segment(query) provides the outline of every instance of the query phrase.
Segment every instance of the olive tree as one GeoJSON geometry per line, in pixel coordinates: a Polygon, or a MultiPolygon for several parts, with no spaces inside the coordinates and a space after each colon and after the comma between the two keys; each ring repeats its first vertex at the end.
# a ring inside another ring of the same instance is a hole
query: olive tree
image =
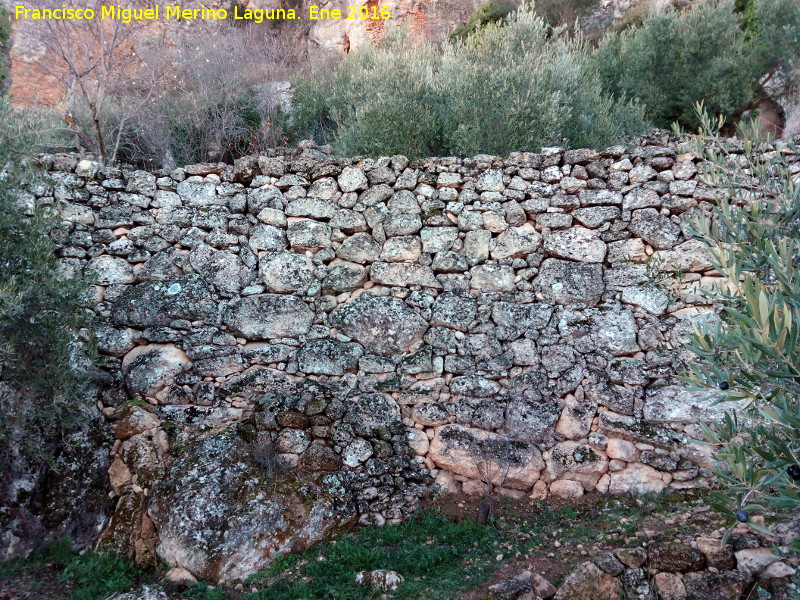
{"type": "Polygon", "coordinates": [[[60,270],[54,254],[57,222],[53,214],[31,202],[27,187],[42,182],[26,155],[52,147],[52,123],[40,117],[11,108],[6,100],[0,99],[0,446],[4,450],[0,456],[0,467],[5,472],[11,462],[24,457],[46,459],[51,449],[49,442],[58,437],[81,417],[78,402],[87,376],[86,345],[80,338],[81,330],[88,325],[84,284],[77,279],[66,277],[60,270]]]}
{"type": "Polygon", "coordinates": [[[698,4],[688,11],[671,9],[649,12],[639,27],[631,27],[620,32],[609,32],[601,41],[593,57],[602,77],[604,89],[615,96],[638,99],[646,108],[647,116],[659,126],[668,127],[675,121],[694,129],[698,124],[694,109],[695,102],[702,101],[713,112],[724,115],[728,125],[737,123],[744,114],[757,108],[763,100],[775,101],[795,92],[796,67],[800,64],[800,5],[794,0],[745,0],[746,8],[743,12],[734,0],[709,0],[698,4]]]}
{"type": "MultiPolygon", "coordinates": [[[[711,245],[712,265],[728,284],[711,294],[721,317],[715,324],[696,328],[688,347],[697,357],[685,379],[694,389],[715,388],[723,394],[722,402],[737,402],[722,422],[704,426],[706,442],[718,445],[719,477],[726,490],[714,494],[714,501],[757,532],[771,533],[765,526],[750,520],[753,514],[785,513],[796,518],[800,510],[800,186],[797,179],[797,148],[771,143],[751,129],[742,140],[724,140],[718,133],[724,120],[712,121],[702,109],[697,109],[702,132],[688,140],[691,147],[706,158],[702,179],[726,192],[711,218],[700,218],[695,224],[696,235],[711,245]]],[[[791,544],[795,551],[800,551],[800,537],[791,544]]]]}

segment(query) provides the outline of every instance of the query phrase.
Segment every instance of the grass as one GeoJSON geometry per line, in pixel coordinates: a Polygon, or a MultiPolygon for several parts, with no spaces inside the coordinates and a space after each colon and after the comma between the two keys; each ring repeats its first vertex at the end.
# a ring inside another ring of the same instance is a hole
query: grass
{"type": "Polygon", "coordinates": [[[334,542],[329,542],[302,554],[282,557],[269,569],[251,577],[248,583],[264,589],[249,596],[249,600],[295,600],[321,598],[357,600],[376,598],[376,590],[355,586],[354,581],[355,574],[365,570],[388,569],[399,572],[406,580],[390,597],[398,599],[418,599],[443,600],[452,598],[483,583],[499,566],[496,556],[501,542],[511,541],[510,532],[501,528],[480,526],[473,519],[454,523],[438,511],[427,511],[402,525],[394,527],[366,527],[341,536],[334,542]]]}
{"type": "Polygon", "coordinates": [[[114,555],[89,551],[78,553],[68,539],[62,539],[54,542],[41,551],[32,555],[26,559],[16,559],[0,563],[0,583],[15,580],[29,592],[37,591],[36,598],[46,598],[54,600],[103,600],[115,594],[128,591],[137,583],[142,580],[144,574],[132,564],[114,555]]]}
{"type": "Polygon", "coordinates": [[[73,596],[74,600],[99,600],[107,598],[113,594],[130,590],[142,574],[135,566],[114,555],[91,552],[86,552],[70,562],[59,577],[59,581],[72,583],[74,587],[73,596]]]}

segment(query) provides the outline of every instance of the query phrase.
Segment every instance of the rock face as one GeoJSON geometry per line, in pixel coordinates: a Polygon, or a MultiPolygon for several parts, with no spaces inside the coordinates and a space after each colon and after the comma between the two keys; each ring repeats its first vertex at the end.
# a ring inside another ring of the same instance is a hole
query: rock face
{"type": "Polygon", "coordinates": [[[171,565],[179,565],[198,577],[214,581],[241,578],[266,567],[279,555],[311,545],[355,521],[356,510],[349,496],[337,493],[336,485],[307,484],[293,480],[277,481],[261,468],[246,442],[232,429],[194,441],[174,462],[162,481],[153,488],[153,500],[149,506],[148,514],[159,531],[158,556],[171,565]]]}
{"type": "Polygon", "coordinates": [[[648,284],[646,266],[628,261],[664,252],[687,269],[682,282],[688,287],[707,277],[701,249],[682,232],[693,214],[712,210],[714,193],[698,192],[694,211],[667,208],[671,181],[695,181],[696,165],[665,139],[655,138],[632,150],[561,151],[468,159],[327,159],[315,148],[292,157],[270,154],[231,165],[192,165],[167,174],[119,170],[69,156],[44,158],[54,185],[41,188],[39,202],[60,207],[68,234],[58,256],[66,270],[95,275],[100,348],[110,384],[99,398],[119,440],[108,462],[117,504],[101,543],[148,565],[160,555],[172,566],[221,579],[258,567],[303,540],[315,541],[344,522],[395,523],[411,514],[435,477],[449,489],[474,493],[490,484],[516,496],[646,493],[707,484],[711,460],[688,441],[695,420],[715,417],[699,398],[681,392],[673,375],[683,364],[664,359],[657,350],[664,344],[679,344],[704,306],[691,305],[691,294],[682,288],[665,304],[667,290],[648,284]],[[174,487],[194,466],[180,461],[219,435],[239,454],[226,458],[231,477],[207,464],[207,485],[174,487]],[[271,477],[298,469],[310,473],[311,488],[296,512],[295,495],[274,496],[261,487],[250,454],[271,477]],[[219,492],[237,509],[218,507],[217,522],[201,531],[196,511],[219,492]],[[338,489],[355,512],[340,513],[323,492],[338,489]],[[259,554],[247,554],[256,521],[273,533],[254,542],[259,554]],[[255,494],[244,509],[228,492],[236,485],[255,494]],[[135,205],[119,198],[129,188],[138,190],[135,205]],[[193,534],[200,540],[196,555],[186,549],[193,534]],[[233,435],[252,427],[243,447],[233,435]]]}
{"type": "MultiPolygon", "coordinates": [[[[379,5],[388,8],[391,12],[393,22],[407,23],[412,36],[418,39],[442,40],[458,26],[462,25],[476,8],[482,3],[478,0],[468,0],[464,2],[455,2],[451,0],[391,0],[379,5]]],[[[309,41],[315,46],[346,51],[377,42],[386,33],[386,25],[383,21],[375,22],[356,20],[319,20],[314,23],[309,32],[309,41]]],[[[320,3],[320,8],[332,8],[341,6],[329,1],[320,3]]]]}

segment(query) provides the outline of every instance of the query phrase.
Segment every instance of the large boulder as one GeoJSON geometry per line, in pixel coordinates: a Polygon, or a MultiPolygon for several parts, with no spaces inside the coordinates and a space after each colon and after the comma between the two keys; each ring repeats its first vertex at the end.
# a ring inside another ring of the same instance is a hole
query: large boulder
{"type": "Polygon", "coordinates": [[[193,275],[162,281],[149,281],[128,287],[114,303],[112,313],[113,320],[119,324],[140,328],[160,326],[169,326],[174,319],[184,319],[192,321],[203,320],[215,316],[217,304],[213,297],[210,285],[199,276],[193,275]]]}
{"type": "Polygon", "coordinates": [[[261,279],[268,291],[276,293],[302,293],[306,291],[314,278],[314,266],[311,260],[303,254],[288,252],[271,252],[262,257],[259,264],[259,274],[261,279]]]}
{"type": "Polygon", "coordinates": [[[604,290],[603,273],[603,268],[601,264],[581,263],[553,258],[545,260],[542,264],[539,274],[534,283],[536,290],[540,293],[550,302],[563,305],[572,304],[587,306],[594,306],[601,298],[604,290]]]}
{"type": "Polygon", "coordinates": [[[330,314],[329,324],[360,343],[370,352],[384,356],[406,352],[412,344],[422,340],[428,326],[427,322],[401,300],[393,297],[380,297],[367,293],[362,293],[356,298],[338,307],[330,314]]]}
{"type": "Polygon", "coordinates": [[[248,339],[265,339],[295,337],[305,335],[310,329],[314,315],[312,311],[300,298],[291,295],[263,294],[243,298],[235,301],[229,306],[224,315],[224,322],[232,331],[248,339]]]}
{"type": "Polygon", "coordinates": [[[199,578],[215,581],[242,578],[267,567],[278,557],[293,551],[301,551],[354,522],[356,515],[355,507],[334,475],[322,476],[315,482],[296,480],[290,473],[283,476],[279,486],[259,465],[253,455],[253,444],[246,442],[232,427],[192,442],[174,462],[165,477],[153,488],[148,512],[159,532],[157,555],[170,566],[184,568],[199,578]]]}
{"type": "Polygon", "coordinates": [[[532,443],[455,424],[438,427],[435,436],[430,444],[428,456],[440,468],[480,481],[486,481],[491,478],[493,485],[528,491],[538,479],[541,471],[545,466],[541,453],[532,443]]]}
{"type": "Polygon", "coordinates": [[[182,350],[172,345],[151,344],[134,348],[123,358],[122,369],[127,386],[131,394],[152,397],[160,390],[171,383],[176,375],[182,372],[189,362],[188,358],[182,350]]]}
{"type": "Polygon", "coordinates": [[[592,562],[587,561],[577,567],[564,581],[555,596],[555,600],[618,600],[623,597],[622,583],[616,578],[605,573],[592,562]]]}

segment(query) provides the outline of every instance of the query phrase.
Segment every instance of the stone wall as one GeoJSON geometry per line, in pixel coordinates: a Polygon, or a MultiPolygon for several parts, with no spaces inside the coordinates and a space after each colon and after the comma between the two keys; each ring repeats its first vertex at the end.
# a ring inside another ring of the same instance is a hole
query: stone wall
{"type": "MultiPolygon", "coordinates": [[[[684,542],[654,542],[638,547],[599,551],[592,559],[579,565],[566,577],[558,590],[539,575],[527,571],[491,587],[486,597],[495,600],[535,598],[552,598],[556,600],[570,600],[578,598],[626,598],[644,600],[658,598],[667,600],[742,600],[760,595],[771,598],[790,598],[792,591],[791,577],[796,573],[789,561],[782,561],[774,551],[775,540],[766,540],[743,527],[734,531],[726,543],[721,539],[722,535],[695,538],[684,542]]],[[[779,543],[788,543],[788,536],[779,536],[779,543]]]]}
{"type": "Polygon", "coordinates": [[[86,275],[95,282],[99,351],[114,382],[101,393],[100,406],[117,431],[110,473],[118,508],[101,541],[147,564],[156,552],[169,563],[217,579],[239,576],[351,522],[397,522],[416,508],[434,480],[443,490],[485,494],[488,481],[511,497],[579,496],[585,492],[640,493],[707,485],[709,452],[687,441],[700,433],[695,423],[720,410],[673,380],[687,356],[679,347],[695,321],[714,316],[699,292],[716,285],[705,246],[688,233],[692,216],[711,211],[720,193],[698,181],[696,156],[683,153],[666,136],[647,139],[631,151],[619,145],[605,151],[545,149],[539,154],[428,159],[410,165],[406,158],[332,159],[313,147],[292,156],[245,157],[234,165],[204,164],[158,173],[111,168],[74,156],[45,157],[53,184],[32,190],[27,201],[53,205],[63,219],[61,258],[66,272],[86,275]],[[275,533],[254,550],[245,540],[259,537],[247,528],[267,520],[275,533]],[[205,524],[211,511],[219,521],[216,527],[205,524]],[[295,487],[277,486],[289,476],[295,487]],[[299,529],[314,521],[313,533],[299,529]]]}

